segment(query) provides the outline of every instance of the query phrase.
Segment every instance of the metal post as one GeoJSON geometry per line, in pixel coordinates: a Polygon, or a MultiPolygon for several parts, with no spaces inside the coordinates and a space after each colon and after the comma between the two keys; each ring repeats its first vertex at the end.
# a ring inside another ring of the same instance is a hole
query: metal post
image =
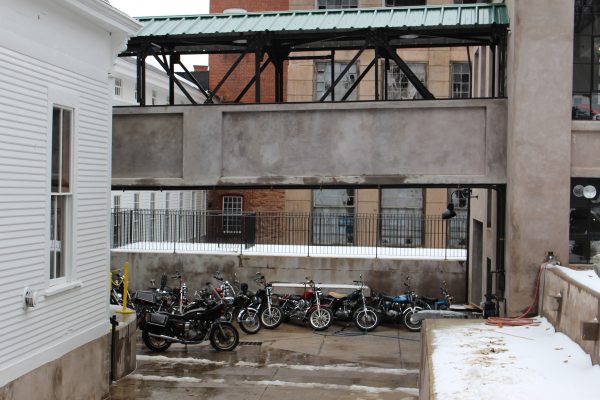
{"type": "Polygon", "coordinates": [[[111,343],[110,366],[110,376],[111,382],[115,380],[115,364],[116,364],[115,360],[116,338],[116,334],[117,332],[116,327],[120,324],[116,319],[116,315],[110,316],[110,322],[112,327],[111,332],[111,343]]]}
{"type": "MultiPolygon", "coordinates": [[[[117,313],[126,314],[131,314],[136,312],[132,310],[127,308],[128,294],[128,289],[129,267],[129,263],[125,262],[124,266],[123,287],[123,293],[122,310],[118,310],[116,311],[117,313]]],[[[111,277],[111,281],[112,283],[112,279],[111,277]]]]}
{"type": "Polygon", "coordinates": [[[261,88],[260,83],[261,67],[260,63],[261,64],[262,55],[258,49],[255,53],[255,102],[260,104],[261,100],[261,92],[260,94],[261,88]]]}
{"type": "Polygon", "coordinates": [[[390,65],[389,64],[389,57],[385,57],[384,65],[385,65],[383,73],[383,82],[384,80],[383,87],[383,92],[384,100],[388,100],[388,73],[390,65]]]}
{"type": "Polygon", "coordinates": [[[491,92],[491,97],[496,97],[495,92],[496,94],[496,45],[495,43],[490,47],[492,54],[492,63],[491,61],[492,67],[492,73],[491,92]]]}
{"type": "Polygon", "coordinates": [[[379,49],[377,46],[375,49],[374,61],[375,65],[374,78],[374,82],[375,88],[374,86],[375,100],[378,101],[379,99],[379,63],[378,58],[379,60],[379,49]]]}
{"type": "MultiPolygon", "coordinates": [[[[330,80],[332,86],[335,79],[335,49],[331,51],[330,72],[330,80]]],[[[331,101],[334,102],[335,100],[335,91],[332,91],[331,96],[331,101]]]]}
{"type": "Polygon", "coordinates": [[[169,58],[169,104],[174,106],[175,102],[175,63],[179,61],[179,57],[180,56],[171,54],[169,58]]]}

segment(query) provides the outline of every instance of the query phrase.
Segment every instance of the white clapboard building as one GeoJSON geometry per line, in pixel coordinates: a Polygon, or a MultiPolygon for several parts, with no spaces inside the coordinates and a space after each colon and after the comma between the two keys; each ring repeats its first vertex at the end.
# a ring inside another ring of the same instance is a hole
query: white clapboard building
{"type": "Polygon", "coordinates": [[[0,398],[73,399],[104,398],[108,393],[108,310],[110,158],[113,85],[112,76],[116,57],[128,38],[139,29],[139,24],[103,0],[1,0],[0,5],[0,176],[0,307],[3,322],[0,331],[0,398]]]}

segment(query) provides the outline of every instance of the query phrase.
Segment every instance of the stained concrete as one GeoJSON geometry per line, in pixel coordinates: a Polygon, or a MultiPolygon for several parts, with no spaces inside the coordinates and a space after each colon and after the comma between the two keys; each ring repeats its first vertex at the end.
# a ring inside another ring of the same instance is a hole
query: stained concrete
{"type": "Polygon", "coordinates": [[[571,111],[574,14],[573,2],[561,0],[508,0],[507,4],[510,12],[511,30],[509,37],[508,75],[507,195],[506,236],[507,306],[509,315],[514,315],[524,310],[532,302],[536,273],[547,252],[551,250],[560,261],[567,262],[568,257],[571,162],[571,111]]]}
{"type": "Polygon", "coordinates": [[[380,326],[371,334],[364,335],[350,327],[334,324],[326,332],[314,333],[307,326],[300,324],[284,324],[274,330],[262,330],[256,335],[241,334],[242,345],[232,352],[217,353],[208,345],[187,346],[174,345],[164,353],[151,353],[142,344],[138,343],[138,368],[133,375],[120,381],[111,387],[111,400],[157,398],[166,399],[260,399],[264,400],[275,399],[304,400],[313,398],[322,400],[347,399],[416,400],[417,394],[420,343],[418,333],[408,332],[395,326],[380,326]],[[154,356],[170,357],[160,359],[154,356]]]}
{"type": "Polygon", "coordinates": [[[506,99],[474,99],[429,101],[340,103],[214,106],[128,107],[114,108],[113,119],[113,185],[157,187],[166,186],[205,186],[249,185],[256,186],[287,185],[334,185],[429,184],[506,183],[506,99]],[[182,154],[177,147],[181,140],[183,144],[182,154]],[[183,125],[172,123],[182,119],[183,125]],[[178,162],[182,168],[174,168],[178,162]]]}
{"type": "MultiPolygon", "coordinates": [[[[600,336],[595,340],[583,340],[582,323],[600,319],[600,293],[593,290],[583,285],[571,278],[565,273],[557,269],[548,269],[544,271],[541,297],[540,314],[548,319],[555,327],[557,331],[564,333],[580,346],[586,353],[590,354],[591,359],[594,364],[600,364],[600,336]]],[[[594,274],[594,271],[590,270],[590,274],[594,274]]]]}
{"type": "Polygon", "coordinates": [[[57,359],[42,366],[24,375],[0,388],[0,399],[7,400],[57,400],[105,399],[109,394],[109,371],[110,367],[108,354],[109,342],[109,336],[105,335],[78,348],[57,359]]]}

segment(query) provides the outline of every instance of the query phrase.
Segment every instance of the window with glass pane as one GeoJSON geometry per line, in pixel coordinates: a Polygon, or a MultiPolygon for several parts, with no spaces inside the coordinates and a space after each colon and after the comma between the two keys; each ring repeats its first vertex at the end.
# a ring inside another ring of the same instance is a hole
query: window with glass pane
{"type": "Polygon", "coordinates": [[[404,189],[381,189],[381,215],[380,234],[381,246],[421,246],[423,239],[423,190],[419,188],[406,188],[404,189]]]}
{"type": "MultiPolygon", "coordinates": [[[[387,95],[389,100],[412,99],[421,99],[422,97],[398,66],[390,63],[389,68],[386,72],[387,76],[387,95]]],[[[426,85],[426,63],[407,63],[408,66],[421,82],[426,85]]]]}
{"type": "Polygon", "coordinates": [[[600,263],[600,179],[596,178],[572,178],[571,183],[570,216],[569,233],[569,262],[574,264],[583,263],[600,263]],[[586,198],[583,193],[583,189],[588,186],[594,187],[596,191],[596,195],[591,198],[586,198]]]}
{"type": "Polygon", "coordinates": [[[447,243],[449,247],[456,248],[465,248],[467,244],[466,242],[467,234],[467,219],[469,203],[468,192],[458,188],[453,188],[448,190],[448,195],[451,201],[454,205],[454,211],[456,212],[456,216],[449,220],[449,224],[447,229],[447,243]]]}
{"type": "Polygon", "coordinates": [[[121,195],[113,195],[113,209],[114,207],[113,214],[113,246],[116,247],[120,246],[119,239],[121,236],[119,235],[121,227],[121,223],[122,215],[120,211],[121,203],[121,195]]]}
{"type": "Polygon", "coordinates": [[[355,215],[355,193],[354,189],[323,189],[323,190],[313,190],[312,240],[315,245],[344,245],[354,243],[355,215]]]}
{"type": "Polygon", "coordinates": [[[575,3],[573,76],[572,119],[600,120],[600,21],[600,0],[576,0],[575,3]]]}
{"type": "Polygon", "coordinates": [[[223,233],[241,233],[242,223],[243,200],[242,196],[223,196],[223,233]]]}
{"type": "Polygon", "coordinates": [[[115,96],[116,96],[120,97],[122,94],[122,80],[119,78],[115,78],[115,87],[114,85],[115,92],[115,96]]]}
{"type": "Polygon", "coordinates": [[[452,63],[452,98],[470,98],[470,69],[468,63],[452,63]]]}
{"type": "MultiPolygon", "coordinates": [[[[315,83],[315,100],[319,100],[331,86],[331,63],[326,61],[319,61],[315,63],[316,76],[315,83]]],[[[357,80],[357,67],[354,63],[336,86],[334,91],[335,101],[341,101],[343,97],[352,85],[357,80]]],[[[349,62],[335,62],[334,66],[335,80],[339,77],[341,73],[347,66],[349,62]]],[[[346,100],[357,100],[358,96],[358,86],[351,93],[346,100]]],[[[331,101],[331,95],[328,95],[325,99],[331,101]]]]}
{"type": "Polygon", "coordinates": [[[50,279],[65,278],[68,261],[70,232],[71,202],[72,197],[71,186],[71,142],[73,118],[72,110],[61,107],[53,107],[52,120],[52,140],[51,173],[50,248],[50,279]]]}
{"type": "Polygon", "coordinates": [[[417,6],[426,5],[426,0],[385,0],[385,6],[388,7],[393,7],[412,6],[417,6]]]}
{"type": "Polygon", "coordinates": [[[352,8],[358,8],[358,0],[318,0],[317,3],[319,9],[331,9],[352,8]]]}

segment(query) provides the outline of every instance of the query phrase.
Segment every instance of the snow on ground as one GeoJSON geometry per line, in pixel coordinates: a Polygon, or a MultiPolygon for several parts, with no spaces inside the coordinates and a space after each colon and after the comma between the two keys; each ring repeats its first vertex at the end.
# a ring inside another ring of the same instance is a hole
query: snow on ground
{"type": "Polygon", "coordinates": [[[237,254],[264,256],[315,257],[356,258],[369,258],[423,260],[442,259],[464,261],[466,257],[466,249],[420,248],[379,247],[343,246],[313,246],[258,244],[248,248],[239,244],[217,243],[184,243],[162,242],[136,242],[131,244],[112,249],[115,252],[138,252],[196,254],[237,254]]]}
{"type": "MultiPolygon", "coordinates": [[[[560,270],[571,278],[576,281],[582,285],[591,288],[600,294],[600,278],[594,270],[582,270],[584,271],[574,270],[566,267],[558,266],[554,266],[549,268],[555,268],[560,270]]],[[[600,399],[600,393],[597,398],[600,399]]]]}
{"type": "Polygon", "coordinates": [[[529,400],[533,399],[556,400],[572,399],[583,400],[600,400],[600,366],[592,366],[590,358],[577,344],[561,333],[556,333],[552,325],[543,318],[537,318],[540,322],[540,326],[518,327],[500,327],[488,326],[481,322],[476,322],[437,329],[433,331],[433,349],[432,358],[434,385],[437,400],[529,400]]]}

